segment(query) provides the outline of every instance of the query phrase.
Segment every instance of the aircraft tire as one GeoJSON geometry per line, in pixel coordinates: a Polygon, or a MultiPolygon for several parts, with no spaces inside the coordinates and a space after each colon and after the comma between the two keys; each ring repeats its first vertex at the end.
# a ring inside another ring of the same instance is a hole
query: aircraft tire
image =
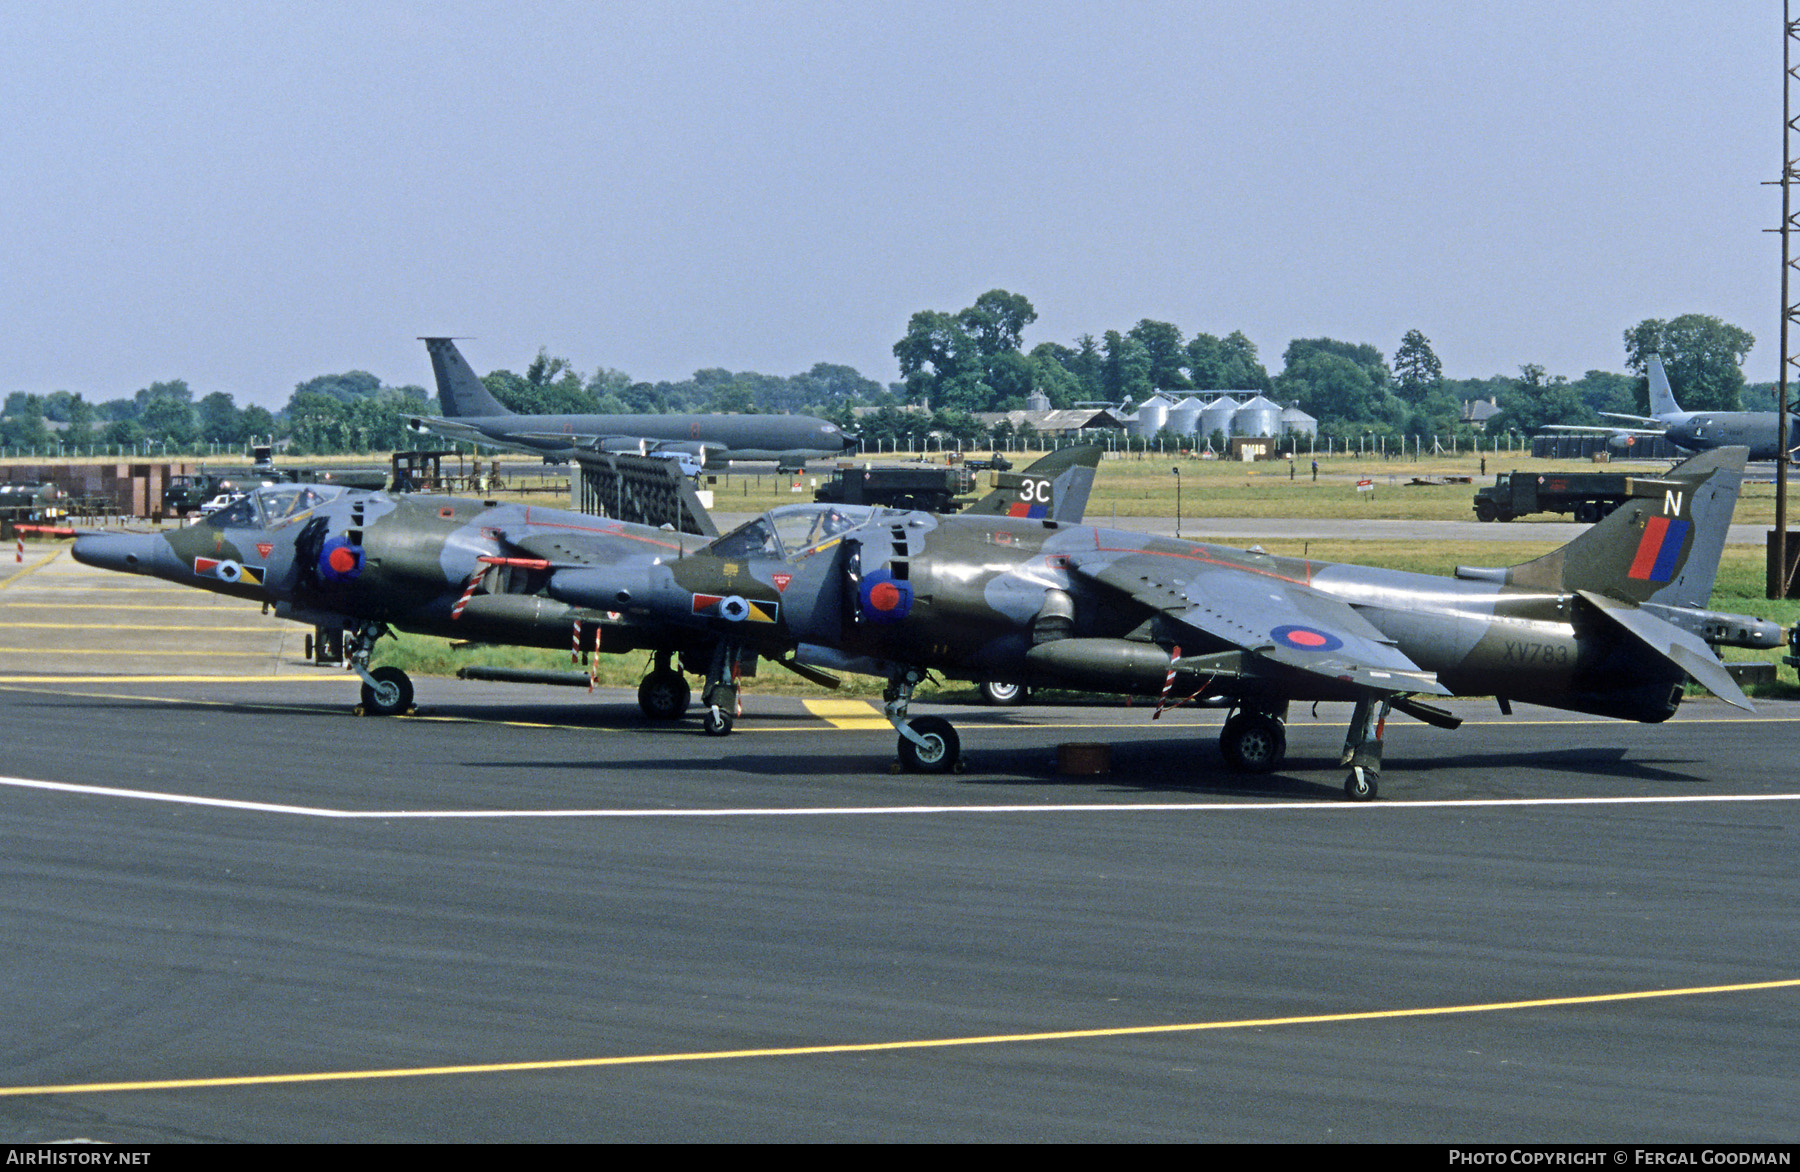
{"type": "Polygon", "coordinates": [[[926,716],[908,721],[909,728],[927,742],[922,746],[903,736],[899,737],[898,752],[903,769],[915,773],[945,773],[956,767],[960,749],[959,737],[951,724],[942,718],[926,716]]]}
{"type": "Polygon", "coordinates": [[[679,671],[653,671],[644,678],[638,690],[638,702],[645,717],[652,720],[675,720],[683,716],[690,705],[692,692],[686,679],[679,671]]]}
{"type": "Polygon", "coordinates": [[[982,702],[992,706],[1015,706],[1023,703],[1029,694],[1026,686],[1017,682],[1000,680],[983,680],[976,687],[982,702]]]}
{"type": "Polygon", "coordinates": [[[1228,765],[1238,771],[1256,774],[1272,772],[1279,767],[1285,756],[1285,729],[1280,720],[1263,713],[1242,713],[1228,720],[1221,732],[1220,747],[1228,765]]]}
{"type": "Polygon", "coordinates": [[[709,706],[703,714],[702,723],[704,732],[710,736],[725,736],[730,734],[733,729],[735,720],[734,714],[716,706],[709,706]]]}
{"type": "Polygon", "coordinates": [[[412,707],[414,695],[413,686],[407,674],[399,668],[384,666],[373,669],[370,674],[376,682],[375,687],[365,682],[361,688],[362,714],[372,716],[389,716],[404,713],[412,707]]]}
{"type": "Polygon", "coordinates": [[[1345,794],[1350,801],[1372,801],[1378,796],[1378,776],[1362,767],[1353,767],[1345,783],[1345,794]]]}

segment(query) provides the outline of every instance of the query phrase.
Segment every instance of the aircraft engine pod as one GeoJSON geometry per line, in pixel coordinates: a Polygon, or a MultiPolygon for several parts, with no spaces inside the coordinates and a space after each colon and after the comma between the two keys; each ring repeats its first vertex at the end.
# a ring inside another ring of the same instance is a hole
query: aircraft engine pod
{"type": "Polygon", "coordinates": [[[1121,639],[1099,638],[1070,638],[1034,645],[1025,655],[1029,675],[1051,677],[1069,686],[1085,690],[1154,694],[1160,693],[1168,676],[1171,660],[1169,653],[1156,645],[1121,639]]]}

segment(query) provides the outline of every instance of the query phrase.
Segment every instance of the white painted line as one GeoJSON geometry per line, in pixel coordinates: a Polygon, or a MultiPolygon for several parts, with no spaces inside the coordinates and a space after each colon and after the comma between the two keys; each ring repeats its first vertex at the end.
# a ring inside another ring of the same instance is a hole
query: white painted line
{"type": "Polygon", "coordinates": [[[654,819],[761,817],[840,817],[897,815],[1043,814],[1228,813],[1319,811],[1371,813],[1447,809],[1778,802],[1800,800],[1800,793],[1444,800],[1353,802],[1343,800],[1279,802],[937,805],[849,807],[775,807],[636,809],[575,808],[532,810],[352,810],[271,803],[0,776],[0,786],[103,797],[334,819],[586,819],[609,818],[654,819]]]}

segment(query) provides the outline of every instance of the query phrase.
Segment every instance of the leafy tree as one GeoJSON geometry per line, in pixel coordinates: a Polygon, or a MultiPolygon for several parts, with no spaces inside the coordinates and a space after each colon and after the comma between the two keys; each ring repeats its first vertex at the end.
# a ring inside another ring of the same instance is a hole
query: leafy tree
{"type": "Polygon", "coordinates": [[[981,358],[978,348],[957,316],[937,311],[925,310],[912,314],[906,335],[893,347],[910,398],[939,408],[952,407],[974,410],[984,409],[981,358]]]}
{"type": "Polygon", "coordinates": [[[197,408],[200,438],[205,443],[236,445],[245,440],[241,416],[231,395],[223,392],[215,392],[203,397],[197,408]]]}
{"type": "Polygon", "coordinates": [[[1407,332],[1395,354],[1393,374],[1395,389],[1400,398],[1415,406],[1421,404],[1430,393],[1442,384],[1442,366],[1424,335],[1415,328],[1407,332]]]}
{"type": "Polygon", "coordinates": [[[272,439],[276,431],[276,420],[266,408],[254,404],[244,408],[240,414],[240,422],[246,442],[259,437],[272,439]]]}
{"type": "Polygon", "coordinates": [[[184,381],[175,380],[167,383],[156,383],[137,392],[136,397],[140,407],[139,420],[148,439],[160,441],[170,449],[181,450],[190,449],[198,442],[199,432],[191,392],[184,381]]]}
{"type": "Polygon", "coordinates": [[[1576,387],[1561,376],[1547,377],[1544,367],[1533,362],[1520,366],[1520,376],[1498,395],[1499,412],[1488,421],[1488,432],[1515,431],[1532,433],[1549,424],[1596,425],[1599,418],[1584,404],[1576,387]]]}
{"type": "Polygon", "coordinates": [[[1192,385],[1198,390],[1254,390],[1262,393],[1272,389],[1272,381],[1259,359],[1256,345],[1240,331],[1235,331],[1223,340],[1202,332],[1190,340],[1186,347],[1186,359],[1192,385]]]}
{"type": "Polygon", "coordinates": [[[957,321],[976,345],[983,359],[990,359],[1007,352],[1017,352],[1021,347],[1023,329],[1038,318],[1035,309],[1024,296],[997,289],[982,294],[974,304],[957,315],[957,321]]]}
{"type": "MultiPolygon", "coordinates": [[[[1646,319],[1624,333],[1628,369],[1640,375],[1647,375],[1649,356],[1660,354],[1676,398],[1686,410],[1739,410],[1745,382],[1740,365],[1756,341],[1749,332],[1708,315],[1687,314],[1668,321],[1646,319]]],[[[1638,399],[1641,412],[1648,412],[1647,381],[1640,384],[1638,399]]]]}
{"type": "Polygon", "coordinates": [[[1189,390],[1194,387],[1193,381],[1182,371],[1187,362],[1187,355],[1181,330],[1171,323],[1142,319],[1129,332],[1128,336],[1142,347],[1149,360],[1149,382],[1156,392],[1189,390]]]}
{"type": "Polygon", "coordinates": [[[53,442],[46,426],[42,400],[39,396],[16,391],[8,397],[0,414],[0,443],[15,447],[25,446],[42,447],[53,442]]]}
{"type": "Polygon", "coordinates": [[[298,384],[295,388],[295,396],[303,393],[327,395],[342,402],[349,402],[375,394],[381,386],[379,378],[366,371],[354,370],[345,373],[322,375],[298,384]]]}
{"type": "Polygon", "coordinates": [[[1314,354],[1331,354],[1347,359],[1363,369],[1373,387],[1386,389],[1391,381],[1391,374],[1380,351],[1370,345],[1349,343],[1327,338],[1297,339],[1290,342],[1284,353],[1284,370],[1293,368],[1295,364],[1314,354]]]}
{"type": "Polygon", "coordinates": [[[906,335],[893,347],[910,397],[942,410],[985,411],[1009,404],[1022,405],[1024,395],[1030,391],[1034,366],[1020,355],[1023,329],[1036,319],[1037,313],[1025,297],[996,289],[980,295],[975,304],[955,314],[926,310],[913,314],[906,335]]]}
{"type": "Polygon", "coordinates": [[[1156,392],[1151,380],[1152,360],[1147,348],[1135,339],[1110,330],[1104,334],[1101,349],[1103,358],[1102,375],[1103,398],[1115,403],[1140,403],[1156,392]]]}

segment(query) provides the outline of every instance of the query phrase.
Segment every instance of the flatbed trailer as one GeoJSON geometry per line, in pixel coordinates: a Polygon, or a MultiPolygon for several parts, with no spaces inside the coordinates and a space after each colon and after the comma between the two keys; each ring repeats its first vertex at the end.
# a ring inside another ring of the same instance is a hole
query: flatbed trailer
{"type": "Polygon", "coordinates": [[[1656,498],[1680,486],[1659,477],[1616,472],[1513,472],[1498,474],[1495,484],[1476,490],[1472,507],[1478,522],[1510,521],[1517,517],[1541,512],[1572,513],[1576,522],[1595,523],[1630,498],[1656,498]]]}

